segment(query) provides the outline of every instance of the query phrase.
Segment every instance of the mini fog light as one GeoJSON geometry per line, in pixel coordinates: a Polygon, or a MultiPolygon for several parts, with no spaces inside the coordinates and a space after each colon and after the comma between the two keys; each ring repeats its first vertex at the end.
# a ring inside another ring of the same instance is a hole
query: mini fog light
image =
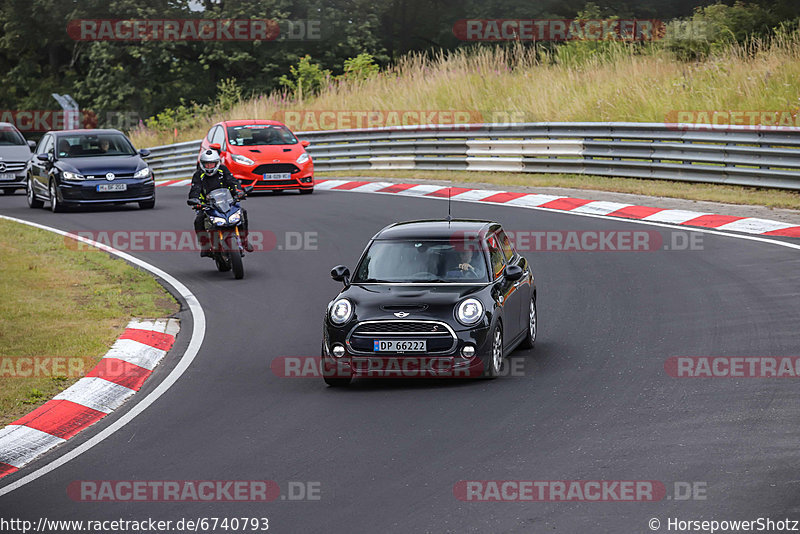
{"type": "Polygon", "coordinates": [[[462,348],[461,353],[462,357],[466,359],[471,359],[474,357],[475,353],[475,348],[472,344],[467,344],[462,348]]]}
{"type": "Polygon", "coordinates": [[[335,344],[332,348],[332,352],[333,356],[337,358],[341,358],[345,355],[345,351],[344,347],[340,344],[335,344]]]}

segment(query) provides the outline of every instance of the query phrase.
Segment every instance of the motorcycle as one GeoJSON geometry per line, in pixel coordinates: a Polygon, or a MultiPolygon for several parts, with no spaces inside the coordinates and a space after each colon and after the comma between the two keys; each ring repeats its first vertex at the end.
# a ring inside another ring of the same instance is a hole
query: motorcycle
{"type": "MultiPolygon", "coordinates": [[[[189,201],[194,209],[204,210],[205,218],[205,227],[208,237],[211,241],[211,253],[219,272],[233,271],[235,279],[242,279],[244,275],[243,259],[245,252],[239,229],[243,222],[244,214],[238,202],[246,197],[235,199],[227,188],[218,188],[207,194],[205,203],[195,200],[189,201]]],[[[244,187],[244,195],[252,191],[253,186],[244,187]]]]}

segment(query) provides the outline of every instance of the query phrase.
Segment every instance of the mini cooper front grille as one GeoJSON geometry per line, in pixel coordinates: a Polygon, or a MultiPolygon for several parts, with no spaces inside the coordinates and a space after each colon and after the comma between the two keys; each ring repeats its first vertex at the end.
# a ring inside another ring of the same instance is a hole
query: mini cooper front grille
{"type": "Polygon", "coordinates": [[[405,321],[384,320],[366,322],[355,326],[348,339],[351,350],[357,353],[374,353],[374,340],[379,339],[422,339],[426,341],[428,354],[441,354],[448,353],[455,349],[457,342],[455,335],[445,323],[434,321],[415,321],[411,320],[405,321]]]}
{"type": "Polygon", "coordinates": [[[448,329],[443,324],[434,322],[398,321],[382,321],[378,322],[368,323],[360,325],[355,329],[354,334],[397,333],[448,333],[448,329]]]}

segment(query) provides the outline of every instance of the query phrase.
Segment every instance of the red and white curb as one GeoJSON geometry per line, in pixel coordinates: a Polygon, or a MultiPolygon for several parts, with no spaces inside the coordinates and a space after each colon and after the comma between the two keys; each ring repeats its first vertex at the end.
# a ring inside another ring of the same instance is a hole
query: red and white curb
{"type": "Polygon", "coordinates": [[[95,367],[74,384],[37,409],[0,430],[0,478],[18,470],[52,448],[64,442],[118,408],[130,397],[139,390],[172,346],[179,330],[179,321],[175,319],[159,319],[155,320],[132,320],[124,332],[95,367]]]}
{"type": "MultiPolygon", "coordinates": [[[[640,220],[650,222],[689,226],[767,236],[800,237],[800,226],[782,222],[758,218],[733,216],[683,210],[658,208],[613,202],[592,200],[563,196],[476,189],[423,184],[408,184],[389,182],[356,181],[328,179],[316,181],[315,188],[322,190],[347,191],[369,193],[395,194],[409,196],[445,198],[449,196],[456,200],[474,201],[609,217],[640,220]]],[[[156,186],[187,186],[192,180],[170,180],[163,182],[157,182],[156,186]]]]}

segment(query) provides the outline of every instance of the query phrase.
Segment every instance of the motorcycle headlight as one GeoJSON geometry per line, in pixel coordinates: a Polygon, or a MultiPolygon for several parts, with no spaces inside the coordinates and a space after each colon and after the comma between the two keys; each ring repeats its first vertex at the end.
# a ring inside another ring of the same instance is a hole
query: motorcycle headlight
{"type": "Polygon", "coordinates": [[[296,159],[296,163],[301,164],[302,164],[306,162],[310,159],[309,156],[306,152],[304,152],[296,159]]]}
{"type": "Polygon", "coordinates": [[[150,167],[146,167],[136,172],[133,177],[136,179],[141,179],[149,177],[151,173],[150,167]]]}
{"type": "Polygon", "coordinates": [[[242,213],[239,212],[235,213],[229,217],[228,222],[234,224],[239,222],[241,218],[241,214],[242,213]]]}
{"type": "Polygon", "coordinates": [[[350,301],[346,298],[341,298],[336,301],[333,304],[330,311],[330,318],[333,323],[339,325],[345,324],[352,317],[353,311],[350,301]]]}
{"type": "Polygon", "coordinates": [[[227,223],[226,219],[220,217],[212,216],[211,219],[212,223],[218,225],[223,225],[227,223]]]}
{"type": "Polygon", "coordinates": [[[456,317],[458,321],[466,326],[472,325],[478,322],[482,318],[484,311],[483,305],[478,299],[472,298],[468,298],[459,304],[456,311],[456,317]]]}
{"type": "Polygon", "coordinates": [[[80,174],[67,171],[63,171],[62,174],[63,179],[66,180],[70,181],[85,180],[85,176],[84,176],[80,174]]]}
{"type": "Polygon", "coordinates": [[[254,161],[251,159],[241,155],[233,154],[232,153],[231,158],[233,161],[242,165],[253,165],[254,161]]]}

